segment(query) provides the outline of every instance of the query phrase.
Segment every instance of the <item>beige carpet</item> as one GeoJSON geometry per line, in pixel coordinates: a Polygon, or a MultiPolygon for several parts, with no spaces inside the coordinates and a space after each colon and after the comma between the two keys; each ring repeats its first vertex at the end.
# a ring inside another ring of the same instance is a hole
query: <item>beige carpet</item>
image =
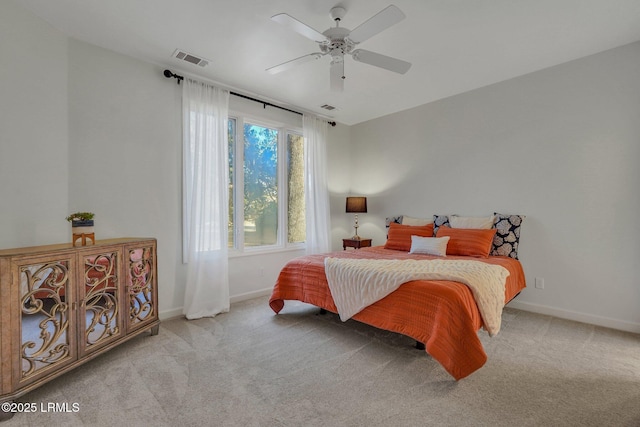
{"type": "Polygon", "coordinates": [[[20,402],[79,404],[78,413],[24,412],[3,423],[1,427],[28,426],[488,426],[640,426],[640,336],[506,308],[501,333],[492,339],[480,332],[489,360],[483,368],[457,383],[423,351],[415,350],[411,339],[351,321],[342,324],[336,315],[316,315],[319,309],[296,302],[287,302],[282,313],[276,316],[268,307],[266,297],[234,304],[230,313],[194,321],[175,319],[161,323],[159,336],[141,336],[21,398],[20,402]]]}

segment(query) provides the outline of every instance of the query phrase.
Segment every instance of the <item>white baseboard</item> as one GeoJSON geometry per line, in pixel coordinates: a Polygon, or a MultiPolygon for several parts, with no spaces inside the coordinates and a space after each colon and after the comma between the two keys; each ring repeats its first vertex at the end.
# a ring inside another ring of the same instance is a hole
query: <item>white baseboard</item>
{"type": "Polygon", "coordinates": [[[180,308],[177,308],[166,310],[159,312],[159,317],[161,321],[183,316],[182,309],[182,307],[178,307],[180,308]]]}
{"type": "MultiPolygon", "coordinates": [[[[255,298],[270,295],[273,290],[273,287],[263,289],[259,290],[231,296],[230,301],[231,304],[255,298]]],[[[179,308],[175,308],[159,312],[159,316],[160,320],[168,320],[174,318],[183,316],[182,307],[177,307],[179,308]]]]}
{"type": "Polygon", "coordinates": [[[631,322],[599,316],[565,310],[553,307],[517,301],[513,301],[508,304],[508,307],[541,314],[548,315],[569,320],[600,326],[634,333],[640,333],[640,323],[631,322]]]}
{"type": "Polygon", "coordinates": [[[265,296],[267,296],[271,294],[273,290],[273,285],[271,287],[259,290],[236,295],[230,297],[230,301],[232,304],[238,302],[255,298],[265,296]]]}

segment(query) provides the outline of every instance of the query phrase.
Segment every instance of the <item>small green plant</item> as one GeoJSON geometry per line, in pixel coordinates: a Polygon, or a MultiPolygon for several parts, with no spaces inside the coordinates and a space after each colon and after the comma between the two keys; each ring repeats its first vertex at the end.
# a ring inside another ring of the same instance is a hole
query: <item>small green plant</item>
{"type": "Polygon", "coordinates": [[[75,221],[84,221],[91,220],[94,218],[95,214],[90,212],[75,212],[77,213],[73,213],[66,217],[66,220],[70,222],[75,221]]]}

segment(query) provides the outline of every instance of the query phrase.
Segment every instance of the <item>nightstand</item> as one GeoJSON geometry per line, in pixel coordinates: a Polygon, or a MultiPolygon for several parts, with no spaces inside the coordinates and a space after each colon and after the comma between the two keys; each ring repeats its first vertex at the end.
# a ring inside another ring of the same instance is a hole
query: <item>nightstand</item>
{"type": "Polygon", "coordinates": [[[357,249],[365,247],[370,247],[371,245],[372,239],[363,239],[357,240],[349,238],[347,239],[342,239],[343,241],[343,250],[346,250],[347,247],[351,247],[357,249]]]}

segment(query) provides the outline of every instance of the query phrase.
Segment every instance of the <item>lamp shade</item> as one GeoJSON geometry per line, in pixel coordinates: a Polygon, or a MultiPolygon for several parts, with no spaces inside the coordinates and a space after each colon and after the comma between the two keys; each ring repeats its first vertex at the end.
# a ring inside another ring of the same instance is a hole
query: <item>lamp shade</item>
{"type": "Polygon", "coordinates": [[[346,213],[367,213],[367,197],[346,197],[346,213]]]}

